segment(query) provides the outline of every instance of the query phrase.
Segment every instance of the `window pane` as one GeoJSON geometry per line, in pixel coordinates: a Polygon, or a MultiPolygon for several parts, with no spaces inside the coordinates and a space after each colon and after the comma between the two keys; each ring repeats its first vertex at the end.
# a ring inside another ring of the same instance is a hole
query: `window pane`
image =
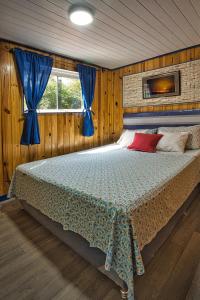
{"type": "MultiPolygon", "coordinates": [[[[77,72],[64,70],[62,69],[53,68],[46,88],[43,96],[37,108],[39,112],[56,112],[69,110],[72,111],[82,111],[83,107],[81,88],[80,80],[77,72]]],[[[24,111],[28,110],[27,109],[26,104],[24,98],[24,111]]]]}
{"type": "Polygon", "coordinates": [[[58,76],[58,109],[80,109],[82,108],[81,89],[80,80],[75,78],[71,78],[63,77],[58,76]]]}
{"type": "Polygon", "coordinates": [[[46,89],[42,98],[38,106],[38,109],[56,109],[57,107],[57,76],[53,75],[51,75],[48,82],[46,89]]]}

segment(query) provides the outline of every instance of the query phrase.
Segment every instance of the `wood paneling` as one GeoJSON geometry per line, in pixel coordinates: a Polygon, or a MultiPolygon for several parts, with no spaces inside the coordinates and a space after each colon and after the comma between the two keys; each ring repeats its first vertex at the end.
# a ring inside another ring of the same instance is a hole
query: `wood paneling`
{"type": "MultiPolygon", "coordinates": [[[[10,49],[17,45],[11,43],[2,41],[0,44],[0,120],[0,139],[1,143],[0,152],[0,194],[6,193],[14,170],[18,164],[71,152],[89,148],[111,142],[115,136],[115,128],[114,123],[117,119],[118,112],[114,108],[116,107],[113,96],[109,97],[109,94],[112,94],[112,72],[104,69],[98,69],[96,82],[95,97],[93,105],[94,117],[95,133],[93,137],[84,137],[81,135],[82,121],[82,114],[76,113],[42,114],[39,115],[39,121],[41,140],[41,145],[26,146],[20,145],[20,139],[23,125],[22,102],[22,92],[16,70],[14,61],[10,49]]],[[[52,54],[54,62],[54,67],[70,70],[76,70],[76,62],[69,59],[60,57],[52,54]]]]}
{"type": "MultiPolygon", "coordinates": [[[[154,111],[184,109],[193,109],[200,108],[200,103],[172,105],[137,107],[123,109],[122,100],[122,75],[133,74],[189,61],[191,60],[200,59],[200,46],[170,54],[128,66],[112,71],[100,68],[97,70],[97,74],[94,103],[93,104],[95,132],[94,136],[90,138],[83,137],[81,134],[82,122],[82,115],[77,113],[45,114],[39,114],[39,120],[41,139],[41,145],[25,146],[20,145],[20,139],[23,125],[22,102],[22,92],[17,75],[13,55],[8,51],[17,45],[16,44],[0,41],[0,95],[1,99],[0,104],[0,139],[1,143],[0,152],[0,195],[6,193],[14,170],[18,164],[80,150],[85,149],[115,141],[119,136],[122,130],[123,124],[123,112],[135,112],[154,111]]],[[[54,67],[75,70],[77,61],[53,55],[54,63],[54,67]]]]}
{"type": "Polygon", "coordinates": [[[195,60],[200,58],[200,47],[195,47],[190,49],[184,50],[170,54],[165,55],[155,58],[139,63],[133,64],[113,71],[113,88],[115,108],[116,118],[117,122],[113,124],[116,139],[122,129],[123,123],[122,125],[123,112],[131,112],[135,113],[139,112],[158,111],[170,110],[187,109],[195,109],[200,108],[200,103],[180,104],[169,105],[149,106],[138,107],[126,108],[123,109],[122,96],[123,98],[122,91],[122,79],[124,75],[134,74],[173,65],[190,61],[195,60]]]}
{"type": "Polygon", "coordinates": [[[77,1],[65,0],[9,0],[11,1],[0,0],[0,37],[14,41],[40,49],[72,57],[108,68],[112,69],[160,55],[195,45],[200,43],[200,0],[142,0],[90,0],[84,1],[93,7],[95,12],[94,22],[86,27],[75,26],[69,21],[68,11],[72,3],[77,1]]]}

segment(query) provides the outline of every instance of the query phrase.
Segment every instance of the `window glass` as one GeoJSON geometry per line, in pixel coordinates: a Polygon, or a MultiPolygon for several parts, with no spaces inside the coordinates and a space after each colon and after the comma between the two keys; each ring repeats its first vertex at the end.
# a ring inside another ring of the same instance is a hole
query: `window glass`
{"type": "MultiPolygon", "coordinates": [[[[83,110],[83,104],[81,92],[81,86],[78,72],[67,71],[67,70],[53,68],[46,89],[42,98],[37,108],[39,113],[50,112],[64,112],[71,111],[78,112],[83,110]]],[[[24,100],[24,109],[26,112],[27,108],[25,101],[24,100]]]]}

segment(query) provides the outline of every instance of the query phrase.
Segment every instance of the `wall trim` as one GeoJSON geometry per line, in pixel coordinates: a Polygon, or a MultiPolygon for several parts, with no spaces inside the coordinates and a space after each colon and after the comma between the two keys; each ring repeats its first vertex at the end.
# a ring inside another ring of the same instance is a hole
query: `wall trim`
{"type": "MultiPolygon", "coordinates": [[[[195,45],[183,48],[170,52],[162,54],[157,56],[151,57],[147,59],[133,63],[128,64],[117,68],[111,69],[111,71],[117,71],[124,68],[131,66],[134,66],[138,64],[141,64],[154,59],[163,57],[169,55],[175,54],[179,52],[181,52],[187,50],[194,49],[200,47],[200,44],[197,44],[195,45]]],[[[197,60],[190,58],[192,59],[188,60],[189,61],[197,60]]],[[[174,63],[176,64],[172,64],[175,65],[180,63],[174,63]]],[[[139,72],[136,73],[142,73],[143,71],[139,72]]],[[[160,69],[164,68],[162,67],[158,68],[160,69]]]]}
{"type": "Polygon", "coordinates": [[[73,57],[63,55],[55,52],[51,52],[47,50],[44,50],[30,46],[29,46],[25,44],[2,38],[0,38],[0,42],[2,42],[11,43],[16,45],[20,47],[24,47],[33,51],[35,50],[36,51],[43,52],[45,54],[51,55],[55,55],[62,58],[71,60],[77,64],[80,63],[94,67],[98,69],[110,70],[108,69],[98,65],[94,64],[81,60],[79,60],[73,57]]]}
{"type": "MultiPolygon", "coordinates": [[[[157,56],[151,57],[141,61],[138,61],[134,63],[132,63],[115,68],[112,69],[103,67],[99,65],[94,64],[81,60],[79,60],[73,57],[63,55],[55,52],[51,52],[46,50],[44,50],[37,48],[21,43],[11,40],[3,39],[5,38],[0,38],[0,42],[6,42],[15,44],[20,46],[25,47],[28,49],[31,49],[36,51],[40,51],[47,54],[51,55],[55,55],[65,59],[68,59],[72,60],[76,63],[81,63],[98,68],[104,70],[112,71],[116,71],[126,67],[133,66],[138,64],[147,62],[147,61],[162,57],[173,54],[183,51],[191,49],[200,47],[200,44],[198,44],[191,46],[183,48],[173,51],[165,53],[162,54],[157,56]]],[[[190,59],[190,61],[194,60],[196,59],[190,59]]]]}

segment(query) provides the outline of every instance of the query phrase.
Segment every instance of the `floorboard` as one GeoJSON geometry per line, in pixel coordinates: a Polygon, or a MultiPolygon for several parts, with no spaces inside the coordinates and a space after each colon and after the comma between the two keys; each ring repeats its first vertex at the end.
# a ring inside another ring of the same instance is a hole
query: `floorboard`
{"type": "MultiPolygon", "coordinates": [[[[120,300],[120,295],[119,289],[115,284],[80,257],[55,237],[38,223],[23,210],[18,203],[14,201],[7,204],[1,204],[0,217],[0,300],[94,300],[120,300]]],[[[171,235],[158,252],[147,267],[145,275],[135,278],[135,292],[137,300],[184,300],[191,284],[198,261],[200,261],[200,196],[192,204],[171,235]]]]}

